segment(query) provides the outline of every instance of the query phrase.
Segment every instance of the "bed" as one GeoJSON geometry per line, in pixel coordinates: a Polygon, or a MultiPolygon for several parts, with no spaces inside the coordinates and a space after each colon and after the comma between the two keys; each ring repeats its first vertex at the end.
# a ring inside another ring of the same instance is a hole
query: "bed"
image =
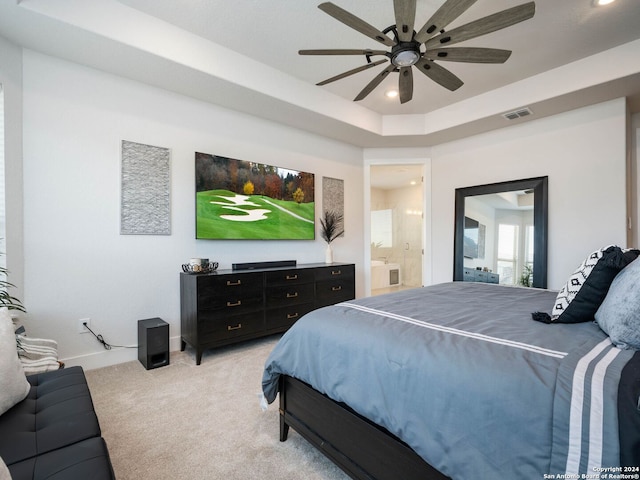
{"type": "Polygon", "coordinates": [[[280,340],[265,363],[263,392],[269,404],[280,394],[280,440],[285,441],[290,426],[327,455],[352,478],[401,479],[554,478],[587,478],[579,475],[626,473],[637,475],[640,464],[640,353],[615,347],[595,322],[548,325],[532,320],[532,313],[550,308],[558,292],[469,282],[454,282],[351,301],[317,310],[301,318],[280,340]]]}

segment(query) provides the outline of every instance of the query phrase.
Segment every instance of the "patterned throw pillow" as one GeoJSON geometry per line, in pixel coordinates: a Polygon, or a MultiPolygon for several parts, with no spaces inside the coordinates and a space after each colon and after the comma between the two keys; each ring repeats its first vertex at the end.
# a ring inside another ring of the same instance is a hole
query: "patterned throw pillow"
{"type": "Polygon", "coordinates": [[[570,277],[558,294],[550,316],[546,314],[537,312],[533,315],[533,319],[547,323],[576,323],[594,321],[594,315],[602,303],[615,277],[624,267],[637,258],[640,251],[632,249],[623,250],[617,246],[609,246],[600,249],[590,254],[570,277]]]}

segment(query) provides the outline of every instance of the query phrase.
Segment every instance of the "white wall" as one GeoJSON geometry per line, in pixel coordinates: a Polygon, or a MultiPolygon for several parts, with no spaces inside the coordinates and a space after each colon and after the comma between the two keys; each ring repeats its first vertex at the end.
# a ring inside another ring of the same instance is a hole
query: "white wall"
{"type": "Polygon", "coordinates": [[[325,245],[318,233],[316,241],[196,241],[194,222],[194,152],[199,151],[312,172],[316,175],[316,214],[321,211],[321,177],[344,178],[346,235],[332,244],[335,261],[356,262],[358,296],[362,296],[363,274],[363,182],[361,149],[241,114],[30,51],[24,51],[24,121],[25,303],[30,311],[25,323],[32,335],[57,338],[60,356],[70,364],[78,363],[90,368],[136,358],[135,349],[105,352],[91,336],[76,334],[78,319],[90,317],[93,329],[114,345],[137,344],[137,320],[159,316],[171,324],[172,350],[177,348],[180,329],[179,278],[180,265],[192,257],[206,257],[219,262],[222,269],[236,262],[295,259],[299,263],[324,262],[325,245]],[[119,236],[119,189],[120,143],[123,139],[172,149],[172,236],[119,236]]]}
{"type": "Polygon", "coordinates": [[[626,137],[626,104],[624,98],[611,101],[434,147],[431,158],[432,172],[432,237],[433,283],[451,281],[453,268],[454,194],[455,188],[549,175],[549,231],[548,287],[558,290],[587,254],[607,244],[626,245],[625,145],[626,137]]]}
{"type": "Polygon", "coordinates": [[[638,192],[640,192],[640,177],[639,173],[640,155],[640,114],[636,114],[631,117],[630,134],[630,170],[631,178],[630,182],[631,194],[631,212],[629,213],[631,225],[631,246],[638,248],[640,245],[640,209],[638,203],[638,192]]]}
{"type": "Polygon", "coordinates": [[[11,292],[14,297],[24,299],[23,250],[23,218],[22,199],[23,195],[22,150],[22,53],[20,48],[0,37],[0,82],[3,88],[4,100],[4,117],[5,133],[4,144],[5,174],[6,237],[6,259],[9,272],[9,281],[15,285],[16,289],[11,292]]]}

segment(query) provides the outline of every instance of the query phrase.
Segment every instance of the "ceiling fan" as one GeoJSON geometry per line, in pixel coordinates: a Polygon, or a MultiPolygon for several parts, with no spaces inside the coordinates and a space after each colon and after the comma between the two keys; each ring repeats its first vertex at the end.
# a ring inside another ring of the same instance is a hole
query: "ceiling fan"
{"type": "Polygon", "coordinates": [[[385,68],[358,94],[354,101],[362,100],[370,93],[392,72],[399,72],[399,95],[401,104],[411,100],[413,95],[413,77],[412,66],[440,85],[452,91],[458,89],[464,83],[455,75],[435,61],[446,61],[476,63],[504,63],[509,57],[512,51],[492,48],[462,47],[450,47],[448,46],[499,30],[532,18],[535,12],[535,2],[530,2],[498,12],[445,32],[444,28],[468,9],[477,0],[447,0],[419,30],[414,30],[416,7],[416,0],[394,0],[395,23],[381,31],[347,11],[330,2],[321,3],[318,8],[348,26],[374,40],[390,48],[390,50],[352,49],[328,49],[300,50],[299,55],[364,55],[367,60],[366,64],[320,82],[316,85],[324,85],[390,61],[390,65],[385,68]],[[383,60],[371,61],[373,56],[385,56],[383,60]],[[393,33],[393,39],[389,37],[388,33],[393,33]]]}

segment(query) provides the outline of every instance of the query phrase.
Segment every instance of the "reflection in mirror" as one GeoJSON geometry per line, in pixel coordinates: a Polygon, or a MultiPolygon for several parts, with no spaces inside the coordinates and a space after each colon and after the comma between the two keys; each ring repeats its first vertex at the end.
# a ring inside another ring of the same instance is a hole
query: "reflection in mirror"
{"type": "Polygon", "coordinates": [[[478,281],[511,285],[533,286],[546,288],[547,186],[547,177],[538,178],[456,189],[456,216],[454,250],[454,280],[478,281]]]}
{"type": "Polygon", "coordinates": [[[497,284],[532,286],[532,275],[527,273],[533,269],[533,189],[467,197],[465,201],[464,239],[463,254],[463,267],[497,274],[489,278],[497,284]]]}

